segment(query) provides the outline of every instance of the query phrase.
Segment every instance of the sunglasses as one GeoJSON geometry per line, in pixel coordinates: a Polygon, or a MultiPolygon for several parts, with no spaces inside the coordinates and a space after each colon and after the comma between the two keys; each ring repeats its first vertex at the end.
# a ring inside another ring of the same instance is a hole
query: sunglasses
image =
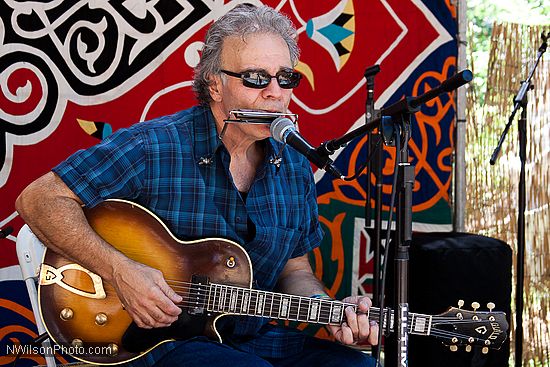
{"type": "Polygon", "coordinates": [[[264,70],[251,70],[238,73],[225,70],[219,70],[223,73],[230,76],[241,78],[244,86],[256,89],[262,89],[268,86],[273,78],[275,78],[281,89],[291,89],[297,87],[299,84],[302,76],[299,72],[288,70],[283,70],[279,71],[273,76],[264,70]]]}

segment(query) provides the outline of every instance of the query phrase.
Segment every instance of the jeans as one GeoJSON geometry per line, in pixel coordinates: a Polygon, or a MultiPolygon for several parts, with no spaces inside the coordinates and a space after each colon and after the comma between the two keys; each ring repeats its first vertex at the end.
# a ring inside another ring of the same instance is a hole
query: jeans
{"type": "Polygon", "coordinates": [[[243,352],[226,345],[201,337],[186,341],[171,342],[169,346],[170,351],[166,352],[154,349],[145,356],[131,363],[132,366],[142,366],[147,365],[157,367],[242,367],[308,367],[312,366],[335,367],[375,367],[375,360],[370,355],[337,343],[307,336],[302,352],[283,358],[263,358],[251,353],[243,352]]]}

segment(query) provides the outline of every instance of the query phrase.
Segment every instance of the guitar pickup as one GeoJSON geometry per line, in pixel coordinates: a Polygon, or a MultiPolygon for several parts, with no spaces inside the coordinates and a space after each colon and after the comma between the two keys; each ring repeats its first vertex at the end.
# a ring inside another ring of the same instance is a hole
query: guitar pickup
{"type": "Polygon", "coordinates": [[[189,291],[187,303],[188,309],[188,314],[193,315],[200,315],[204,314],[208,292],[209,277],[203,275],[193,274],[191,284],[189,291]]]}

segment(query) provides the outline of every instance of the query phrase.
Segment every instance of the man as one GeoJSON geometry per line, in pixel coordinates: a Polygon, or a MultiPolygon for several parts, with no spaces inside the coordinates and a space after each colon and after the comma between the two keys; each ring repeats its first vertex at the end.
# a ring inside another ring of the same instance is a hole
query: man
{"type": "MultiPolygon", "coordinates": [[[[232,109],[250,109],[286,113],[293,89],[301,78],[293,69],[298,59],[296,32],[289,20],[271,8],[240,5],[216,21],[207,33],[201,60],[195,71],[195,87],[201,106],[120,130],[95,147],[76,153],[26,188],[16,202],[17,209],[36,235],[51,249],[91,270],[113,285],[121,302],[140,328],[163,328],[178,319],[181,309],[175,305],[183,299],[167,285],[161,272],[129,259],[100,238],[87,224],[81,206],[93,207],[107,198],[123,198],[139,203],[157,214],[180,239],[226,237],[240,243],[249,253],[253,265],[255,288],[305,296],[326,296],[323,286],[315,277],[308,261],[307,253],[320,244],[322,236],[317,214],[315,185],[309,162],[289,147],[284,148],[270,137],[269,125],[232,124],[227,127],[221,141],[219,136],[232,109]],[[279,167],[270,163],[270,159],[279,154],[283,160],[279,167]]],[[[266,319],[249,317],[225,317],[220,324],[226,338],[223,344],[201,337],[163,344],[133,363],[162,366],[217,366],[229,364],[237,366],[295,366],[300,365],[361,366],[372,365],[372,360],[360,352],[344,346],[366,341],[376,344],[379,326],[370,323],[365,313],[371,304],[367,297],[349,297],[343,301],[359,304],[357,315],[350,306],[345,310],[346,320],[342,325],[328,327],[339,344],[312,338],[295,331],[273,326],[266,319]]]]}

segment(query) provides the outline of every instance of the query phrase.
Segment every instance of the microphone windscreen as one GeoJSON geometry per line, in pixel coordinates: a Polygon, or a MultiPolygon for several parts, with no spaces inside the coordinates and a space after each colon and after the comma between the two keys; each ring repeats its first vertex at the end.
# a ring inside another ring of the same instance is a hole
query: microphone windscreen
{"type": "Polygon", "coordinates": [[[270,131],[273,138],[278,142],[285,143],[284,139],[285,133],[288,129],[295,129],[294,124],[289,118],[285,117],[278,117],[271,123],[270,127],[270,131]]]}

